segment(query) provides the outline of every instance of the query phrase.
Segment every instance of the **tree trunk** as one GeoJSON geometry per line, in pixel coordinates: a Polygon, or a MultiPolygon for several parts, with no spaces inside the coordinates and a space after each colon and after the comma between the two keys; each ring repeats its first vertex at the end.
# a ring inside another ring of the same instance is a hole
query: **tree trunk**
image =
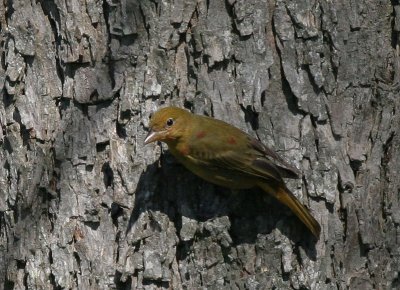
{"type": "Polygon", "coordinates": [[[400,289],[400,182],[399,7],[399,1],[214,0],[210,1],[103,0],[43,1],[12,0],[0,2],[1,48],[0,82],[2,97],[0,104],[0,289],[400,289]],[[230,190],[212,185],[191,174],[159,145],[143,145],[150,114],[163,105],[174,105],[227,121],[261,140],[302,171],[302,179],[287,181],[288,186],[323,226],[320,238],[317,242],[296,217],[281,204],[256,189],[232,194],[230,190]]]}

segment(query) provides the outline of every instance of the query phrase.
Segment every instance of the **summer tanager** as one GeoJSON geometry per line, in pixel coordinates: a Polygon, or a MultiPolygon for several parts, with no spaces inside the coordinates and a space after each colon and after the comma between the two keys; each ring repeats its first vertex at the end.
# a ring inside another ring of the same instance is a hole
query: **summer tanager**
{"type": "Polygon", "coordinates": [[[321,229],[319,224],[309,212],[297,199],[286,186],[282,178],[298,178],[297,170],[284,161],[281,157],[260,142],[239,129],[220,120],[193,114],[183,109],[175,107],[166,107],[155,112],[150,121],[150,131],[145,140],[145,144],[157,141],[165,142],[173,156],[187,168],[195,174],[212,183],[234,189],[245,189],[258,187],[274,197],[291,209],[318,239],[321,229]]]}

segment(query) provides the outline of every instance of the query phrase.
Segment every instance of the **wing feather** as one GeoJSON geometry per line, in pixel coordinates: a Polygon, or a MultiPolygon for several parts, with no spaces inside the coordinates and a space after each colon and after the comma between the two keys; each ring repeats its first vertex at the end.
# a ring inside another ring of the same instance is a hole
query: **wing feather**
{"type": "Polygon", "coordinates": [[[202,116],[200,129],[192,134],[190,142],[192,149],[188,157],[198,164],[222,169],[227,168],[244,174],[269,180],[274,180],[281,181],[283,177],[298,178],[298,170],[290,165],[277,154],[259,141],[240,130],[222,121],[205,117],[202,116]],[[218,126],[218,136],[213,129],[218,126]],[[230,142],[233,138],[235,142],[230,142]]]}
{"type": "Polygon", "coordinates": [[[218,169],[228,169],[248,175],[250,177],[256,177],[271,180],[281,181],[281,176],[277,167],[271,162],[265,158],[253,156],[247,152],[226,151],[217,153],[209,151],[205,152],[204,151],[200,154],[194,150],[188,157],[198,164],[202,163],[206,167],[218,169]]]}
{"type": "Polygon", "coordinates": [[[258,166],[269,168],[271,162],[275,164],[279,171],[282,177],[289,178],[299,178],[300,173],[298,169],[292,166],[276,153],[266,146],[259,141],[249,136],[249,142],[254,150],[255,150],[262,154],[264,158],[258,160],[258,166]]]}

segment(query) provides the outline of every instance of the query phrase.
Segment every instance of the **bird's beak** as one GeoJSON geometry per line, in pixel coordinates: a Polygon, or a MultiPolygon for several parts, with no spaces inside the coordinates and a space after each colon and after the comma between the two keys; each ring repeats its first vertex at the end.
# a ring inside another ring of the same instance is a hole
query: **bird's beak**
{"type": "Polygon", "coordinates": [[[152,130],[151,129],[144,141],[145,146],[146,145],[153,142],[158,141],[162,139],[164,135],[164,132],[162,131],[157,132],[152,130]]]}

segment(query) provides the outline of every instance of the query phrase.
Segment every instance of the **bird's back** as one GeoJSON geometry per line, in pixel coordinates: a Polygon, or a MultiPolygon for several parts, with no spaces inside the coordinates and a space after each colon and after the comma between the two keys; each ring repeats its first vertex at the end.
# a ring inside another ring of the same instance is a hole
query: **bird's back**
{"type": "Polygon", "coordinates": [[[192,119],[188,124],[186,132],[176,145],[171,151],[186,167],[196,174],[212,183],[232,188],[250,188],[255,186],[260,179],[274,182],[283,183],[282,176],[282,172],[291,170],[276,165],[276,161],[283,160],[272,151],[260,150],[261,147],[270,150],[258,141],[239,129],[222,121],[204,116],[192,115],[192,119]]]}

